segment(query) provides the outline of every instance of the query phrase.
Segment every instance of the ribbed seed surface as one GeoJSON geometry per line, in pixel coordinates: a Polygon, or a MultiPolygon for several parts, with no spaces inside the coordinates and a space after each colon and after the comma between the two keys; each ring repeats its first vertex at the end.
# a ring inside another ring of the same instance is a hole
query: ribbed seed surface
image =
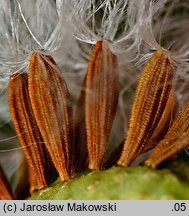
{"type": "Polygon", "coordinates": [[[35,186],[31,187],[35,190],[38,190],[48,186],[46,177],[47,177],[46,163],[48,159],[48,153],[45,147],[44,142],[38,129],[32,109],[28,89],[28,79],[27,74],[16,74],[11,78],[9,82],[8,91],[9,105],[13,123],[14,123],[15,129],[21,145],[28,161],[28,163],[31,169],[33,174],[33,178],[35,181],[35,186]]]}
{"type": "Polygon", "coordinates": [[[53,162],[59,174],[61,180],[64,181],[70,179],[72,171],[71,164],[71,153],[72,131],[73,127],[72,110],[70,96],[66,83],[61,75],[58,67],[54,61],[50,56],[46,56],[38,52],[36,52],[31,55],[29,70],[29,95],[31,100],[33,112],[46,146],[49,152],[53,162]]]}
{"type": "Polygon", "coordinates": [[[151,58],[147,63],[142,73],[138,83],[135,96],[130,118],[129,127],[124,146],[120,159],[118,161],[118,165],[127,167],[133,162],[138,155],[142,153],[145,147],[155,130],[159,122],[165,108],[168,99],[172,84],[173,72],[173,68],[170,59],[166,50],[160,49],[155,52],[151,58]]]}
{"type": "Polygon", "coordinates": [[[189,102],[188,102],[180,113],[175,120],[172,126],[168,131],[166,135],[162,141],[156,146],[152,152],[152,153],[145,163],[148,166],[155,168],[162,162],[168,159],[185,148],[189,146],[189,102]]]}
{"type": "Polygon", "coordinates": [[[176,117],[178,108],[178,104],[176,96],[174,92],[171,92],[168,99],[166,106],[159,122],[156,129],[155,130],[152,136],[147,144],[144,149],[144,153],[145,152],[151,149],[157,145],[163,138],[166,134],[168,130],[171,126],[176,117]]]}
{"type": "Polygon", "coordinates": [[[104,40],[105,41],[98,41],[95,46],[89,62],[86,78],[86,99],[85,104],[86,118],[87,138],[87,142],[89,158],[89,168],[91,169],[98,170],[102,168],[102,163],[113,121],[116,111],[118,100],[119,85],[118,80],[118,71],[117,60],[115,56],[111,51],[108,42],[104,40]]]}

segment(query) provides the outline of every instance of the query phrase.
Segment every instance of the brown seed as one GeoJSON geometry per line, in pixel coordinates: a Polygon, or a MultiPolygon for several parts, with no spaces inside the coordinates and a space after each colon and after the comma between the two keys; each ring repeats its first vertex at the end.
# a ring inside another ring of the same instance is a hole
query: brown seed
{"type": "Polygon", "coordinates": [[[8,87],[8,91],[9,105],[12,118],[19,140],[28,161],[28,163],[31,168],[33,175],[34,180],[35,178],[35,190],[38,190],[48,186],[46,176],[47,174],[45,169],[48,156],[48,153],[45,147],[44,142],[38,129],[32,109],[28,91],[28,78],[26,74],[16,74],[10,78],[8,87]]]}
{"type": "Polygon", "coordinates": [[[13,200],[14,198],[11,188],[7,179],[1,166],[0,167],[0,200],[13,200]]]}
{"type": "Polygon", "coordinates": [[[185,106],[184,108],[177,117],[172,126],[168,131],[166,135],[162,141],[156,146],[152,152],[152,153],[148,159],[146,160],[145,165],[150,167],[155,168],[162,162],[170,158],[185,148],[189,146],[189,101],[185,106]]]}
{"type": "Polygon", "coordinates": [[[94,49],[89,62],[86,78],[86,101],[85,105],[86,117],[87,139],[88,150],[89,158],[89,168],[91,169],[98,170],[102,168],[102,164],[105,151],[110,133],[117,107],[118,99],[119,86],[118,79],[118,71],[117,60],[115,56],[110,49],[109,45],[107,41],[103,40],[97,42],[94,49]]]}
{"type": "Polygon", "coordinates": [[[158,124],[165,108],[169,95],[172,84],[173,73],[173,69],[171,61],[169,57],[168,51],[160,49],[155,52],[151,58],[147,63],[143,71],[139,80],[135,95],[134,102],[131,113],[128,132],[122,153],[120,158],[118,161],[118,165],[127,167],[135,160],[137,156],[141,154],[152,135],[158,124]]]}
{"type": "MultiPolygon", "coordinates": [[[[142,153],[141,154],[146,152],[155,147],[157,144],[165,135],[175,119],[177,112],[178,105],[175,93],[173,92],[171,92],[169,97],[164,111],[156,129],[155,130],[151,138],[147,144],[146,145],[142,153]]],[[[124,144],[125,141],[123,140],[113,151],[107,161],[105,162],[104,166],[105,168],[109,168],[115,164],[119,158],[121,154],[124,144]]]]}
{"type": "Polygon", "coordinates": [[[171,92],[168,99],[166,106],[159,122],[156,129],[155,129],[153,134],[149,141],[146,145],[143,152],[145,152],[155,147],[163,138],[166,134],[168,130],[171,126],[176,117],[178,108],[178,104],[176,96],[174,92],[171,92]]]}
{"type": "Polygon", "coordinates": [[[72,110],[70,96],[67,86],[64,80],[58,67],[54,61],[51,56],[46,56],[39,52],[34,52],[31,57],[29,68],[29,94],[31,101],[32,107],[37,124],[44,140],[53,162],[60,176],[60,179],[63,181],[70,179],[73,168],[71,168],[71,153],[72,131],[73,127],[72,110]]]}

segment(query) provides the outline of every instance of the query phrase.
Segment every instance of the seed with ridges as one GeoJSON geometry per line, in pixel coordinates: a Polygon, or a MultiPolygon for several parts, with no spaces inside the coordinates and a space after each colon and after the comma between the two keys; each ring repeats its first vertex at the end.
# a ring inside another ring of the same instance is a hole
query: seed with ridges
{"type": "Polygon", "coordinates": [[[178,104],[176,96],[174,92],[171,92],[168,99],[166,106],[159,122],[158,125],[149,141],[146,145],[144,149],[144,153],[145,152],[155,147],[163,138],[166,134],[168,130],[171,126],[176,117],[178,108],[178,104]]]}
{"type": "Polygon", "coordinates": [[[12,118],[19,140],[28,161],[28,163],[32,171],[33,175],[33,179],[35,179],[35,187],[32,189],[38,190],[48,186],[46,177],[47,175],[46,164],[49,156],[38,128],[33,113],[29,96],[28,87],[28,79],[27,74],[16,74],[10,78],[8,87],[8,91],[9,105],[12,118]]]}
{"type": "MultiPolygon", "coordinates": [[[[141,154],[146,152],[155,147],[159,141],[163,138],[168,130],[171,126],[176,116],[177,112],[178,105],[175,93],[173,92],[171,92],[169,97],[164,111],[156,129],[155,130],[151,138],[147,144],[145,146],[142,153],[141,154]]],[[[105,161],[104,167],[108,168],[112,166],[116,163],[120,156],[124,145],[124,139],[114,150],[106,162],[105,161]]]]}
{"type": "Polygon", "coordinates": [[[92,169],[98,170],[102,168],[103,159],[108,140],[113,122],[114,117],[116,112],[118,100],[119,87],[118,78],[118,71],[117,60],[115,56],[110,49],[108,41],[102,40],[104,41],[98,41],[96,44],[90,59],[87,71],[86,80],[86,99],[85,104],[86,118],[87,138],[87,142],[89,158],[89,168],[92,169]]]}
{"type": "Polygon", "coordinates": [[[49,152],[53,162],[59,174],[62,181],[70,179],[73,169],[71,166],[71,149],[72,135],[73,123],[72,110],[70,96],[67,86],[64,80],[58,67],[52,58],[52,57],[44,55],[40,52],[36,52],[31,55],[29,70],[29,94],[31,101],[32,107],[37,124],[44,140],[46,146],[49,152]]]}
{"type": "Polygon", "coordinates": [[[135,95],[134,102],[131,113],[129,127],[126,139],[122,153],[120,158],[117,165],[119,165],[127,167],[135,160],[137,156],[141,154],[152,135],[158,124],[165,108],[168,99],[172,84],[173,73],[173,69],[171,61],[169,57],[168,51],[160,49],[155,52],[151,58],[147,63],[143,71],[139,80],[135,95]]]}
{"type": "Polygon", "coordinates": [[[162,141],[156,146],[152,152],[152,153],[145,163],[146,166],[151,166],[149,167],[155,168],[162,162],[170,158],[185,148],[189,146],[189,103],[187,103],[184,108],[177,117],[174,122],[172,126],[168,131],[166,135],[162,141]]]}

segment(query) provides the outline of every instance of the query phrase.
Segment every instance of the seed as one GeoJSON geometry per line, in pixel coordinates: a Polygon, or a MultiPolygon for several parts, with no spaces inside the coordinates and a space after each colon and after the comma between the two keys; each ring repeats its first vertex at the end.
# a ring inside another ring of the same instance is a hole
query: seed
{"type": "MultiPolygon", "coordinates": [[[[171,126],[175,118],[177,113],[177,109],[178,105],[175,93],[173,92],[171,92],[169,97],[164,111],[159,122],[157,127],[154,132],[151,138],[147,144],[146,145],[141,154],[146,152],[155,147],[159,141],[163,138],[168,130],[171,126]]],[[[120,156],[124,145],[124,139],[114,150],[111,154],[107,161],[105,163],[104,167],[107,168],[111,167],[112,166],[116,163],[120,156]]]]}
{"type": "Polygon", "coordinates": [[[85,106],[86,118],[87,138],[87,142],[89,158],[89,168],[96,170],[102,169],[103,159],[107,144],[109,136],[117,108],[119,88],[118,77],[118,69],[117,60],[115,56],[110,49],[109,45],[107,41],[103,40],[104,41],[98,41],[95,46],[89,62],[86,78],[86,95],[85,106]]]}
{"type": "Polygon", "coordinates": [[[0,167],[0,200],[10,200],[14,199],[14,197],[8,181],[1,166],[0,167]]]}
{"type": "Polygon", "coordinates": [[[32,171],[36,183],[35,185],[35,189],[38,190],[48,186],[46,176],[46,170],[45,168],[48,156],[48,154],[44,145],[44,142],[38,129],[32,109],[28,91],[28,78],[26,74],[16,74],[10,78],[8,87],[8,91],[9,105],[12,118],[18,138],[22,147],[32,171]]]}
{"type": "Polygon", "coordinates": [[[185,148],[189,146],[189,101],[185,106],[184,108],[177,117],[173,123],[172,127],[169,129],[166,135],[162,141],[156,146],[152,152],[152,153],[148,159],[146,160],[145,165],[150,167],[155,168],[162,162],[170,158],[185,148]]]}
{"type": "Polygon", "coordinates": [[[150,139],[159,122],[165,108],[169,95],[172,84],[173,73],[173,69],[171,61],[168,55],[168,51],[160,49],[155,52],[151,58],[147,63],[143,71],[139,80],[135,95],[134,102],[131,113],[128,132],[122,153],[120,158],[118,161],[118,165],[127,167],[135,160],[137,156],[141,154],[145,148],[146,145],[150,139]]]}
{"type": "Polygon", "coordinates": [[[159,122],[154,132],[149,141],[146,145],[144,149],[144,153],[145,152],[155,147],[163,138],[166,134],[168,130],[171,126],[176,117],[177,112],[178,104],[176,96],[174,92],[171,92],[168,99],[166,106],[159,122]]]}
{"type": "Polygon", "coordinates": [[[31,57],[29,68],[29,94],[31,101],[32,107],[37,124],[44,140],[46,146],[49,152],[53,162],[59,174],[61,181],[69,180],[74,169],[71,166],[71,149],[72,135],[73,123],[72,110],[70,96],[66,83],[61,75],[58,67],[52,58],[52,57],[44,55],[38,52],[34,52],[31,57]]]}
{"type": "MultiPolygon", "coordinates": [[[[45,168],[45,177],[47,182],[50,183],[51,181],[54,167],[52,163],[52,161],[48,152],[45,147],[45,166],[44,164],[45,168]]],[[[33,171],[30,166],[28,166],[28,170],[27,170],[29,177],[30,195],[33,191],[38,190],[37,185],[38,185],[36,179],[34,174],[33,176],[33,171]]]]}

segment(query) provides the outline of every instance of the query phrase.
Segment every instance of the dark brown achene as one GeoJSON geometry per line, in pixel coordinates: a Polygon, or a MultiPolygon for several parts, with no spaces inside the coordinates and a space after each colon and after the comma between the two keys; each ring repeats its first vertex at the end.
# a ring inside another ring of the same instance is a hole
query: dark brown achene
{"type": "Polygon", "coordinates": [[[32,107],[36,121],[44,141],[49,153],[62,181],[70,179],[73,172],[73,168],[71,166],[71,150],[72,138],[73,122],[71,101],[69,92],[66,84],[64,80],[58,67],[52,58],[52,57],[44,55],[39,52],[34,52],[31,57],[30,61],[29,70],[29,96],[31,101],[32,107]]]}
{"type": "Polygon", "coordinates": [[[117,107],[118,99],[119,88],[118,73],[118,68],[116,56],[112,52],[107,41],[103,40],[104,41],[98,41],[95,46],[89,61],[86,77],[85,87],[86,91],[85,107],[86,117],[87,144],[88,149],[89,161],[89,168],[93,170],[97,170],[102,169],[103,158],[105,153],[106,148],[117,107]]]}
{"type": "Polygon", "coordinates": [[[29,96],[28,87],[28,78],[27,74],[16,74],[11,77],[9,82],[8,89],[8,93],[9,105],[12,118],[19,140],[27,159],[35,182],[33,185],[32,190],[38,190],[48,186],[47,179],[48,174],[46,173],[50,170],[47,170],[48,164],[49,156],[38,128],[33,112],[29,96]]]}

